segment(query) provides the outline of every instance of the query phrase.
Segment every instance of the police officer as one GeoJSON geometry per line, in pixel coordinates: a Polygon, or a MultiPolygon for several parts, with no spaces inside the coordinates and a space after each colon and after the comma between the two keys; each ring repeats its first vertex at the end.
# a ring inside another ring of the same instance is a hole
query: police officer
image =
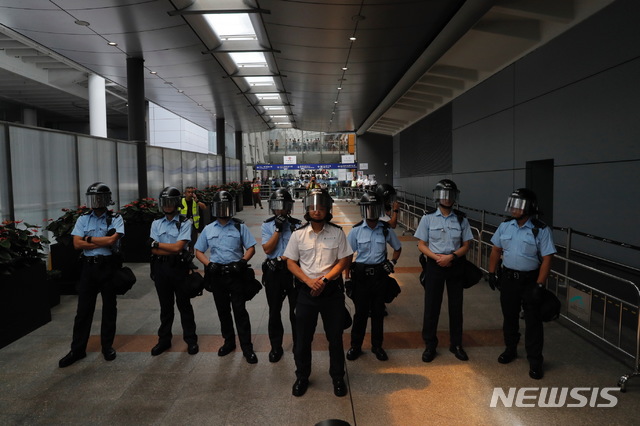
{"type": "Polygon", "coordinates": [[[498,288],[500,292],[500,301],[503,314],[503,332],[506,349],[498,358],[498,363],[507,364],[517,358],[517,345],[520,339],[519,326],[519,314],[522,306],[524,311],[525,327],[525,347],[530,367],[529,376],[534,379],[541,379],[544,375],[542,354],[544,337],[543,326],[540,308],[542,300],[542,291],[550,272],[552,259],[556,251],[550,228],[536,217],[538,213],[537,198],[534,192],[526,188],[519,188],[509,196],[505,210],[513,216],[499,226],[491,240],[493,245],[489,261],[489,283],[492,289],[498,288]],[[499,261],[502,256],[502,267],[499,281],[497,276],[499,261]]]}
{"type": "Polygon", "coordinates": [[[469,224],[463,213],[453,208],[458,198],[459,192],[456,184],[447,178],[437,183],[433,191],[433,197],[436,202],[436,210],[432,213],[423,216],[415,233],[415,237],[419,239],[418,248],[426,257],[425,278],[425,306],[422,333],[426,348],[422,356],[423,362],[430,362],[435,358],[438,341],[436,334],[445,284],[447,288],[449,317],[450,350],[458,360],[467,361],[468,357],[462,346],[463,304],[462,266],[458,260],[468,252],[472,236],[469,224]]]}
{"type": "Polygon", "coordinates": [[[205,280],[210,283],[221,326],[221,332],[224,339],[224,345],[218,349],[218,356],[224,356],[235,350],[236,346],[232,314],[232,308],[241,348],[246,361],[252,365],[258,362],[251,340],[251,327],[249,315],[246,309],[244,292],[246,271],[249,261],[255,253],[256,241],[242,221],[234,218],[235,212],[235,199],[229,191],[220,191],[214,194],[212,202],[212,214],[215,220],[204,228],[195,245],[196,257],[205,267],[205,280]],[[205,254],[206,250],[210,250],[209,258],[205,254]]]}
{"type": "Polygon", "coordinates": [[[293,276],[286,266],[286,262],[282,257],[293,231],[301,226],[301,221],[290,216],[293,208],[294,201],[290,194],[287,190],[280,188],[273,193],[269,200],[269,208],[274,215],[263,223],[261,228],[263,247],[267,257],[262,267],[266,295],[269,307],[268,331],[272,349],[269,353],[269,362],[279,362],[283,354],[282,344],[284,331],[281,314],[284,299],[288,297],[289,309],[289,317],[291,324],[294,349],[296,342],[295,309],[297,297],[297,292],[293,284],[293,276]]]}
{"type": "Polygon", "coordinates": [[[151,256],[151,274],[154,281],[160,304],[160,326],[158,330],[158,343],[151,349],[151,356],[159,355],[171,347],[172,331],[172,326],[174,318],[174,297],[180,314],[184,340],[187,344],[187,352],[192,355],[197,354],[199,350],[197,339],[194,313],[189,296],[183,292],[180,287],[186,279],[190,260],[187,249],[187,245],[191,238],[192,220],[178,214],[178,209],[181,199],[180,191],[174,187],[164,187],[159,196],[159,207],[164,213],[164,217],[156,220],[152,224],[150,234],[151,256]]]}
{"type": "Polygon", "coordinates": [[[284,252],[288,268],[295,277],[298,296],[296,307],[296,345],[294,355],[297,379],[292,388],[292,394],[297,397],[304,395],[308,387],[312,357],[311,347],[319,313],[322,317],[326,336],[329,343],[330,366],[329,372],[333,382],[335,396],[345,396],[348,391],[344,378],[344,352],[342,338],[345,311],[342,272],[349,263],[352,253],[342,229],[329,221],[332,217],[331,210],[333,201],[326,190],[312,189],[304,199],[306,224],[293,233],[284,252]]]}
{"type": "Polygon", "coordinates": [[[386,184],[379,184],[376,189],[377,198],[383,202],[384,206],[383,214],[381,214],[381,220],[386,222],[391,229],[395,229],[397,225],[399,209],[399,204],[397,200],[397,194],[395,189],[392,185],[384,183],[386,184]]]}
{"type": "Polygon", "coordinates": [[[104,360],[111,361],[116,358],[116,351],[112,348],[116,330],[117,310],[116,293],[111,281],[119,261],[114,258],[112,249],[124,234],[124,223],[122,217],[107,210],[108,206],[113,204],[109,187],[100,181],[89,186],[86,192],[87,205],[92,211],[79,217],[72,232],[74,247],[78,250],[82,250],[82,272],[77,286],[78,294],[77,312],[74,323],[71,351],[59,361],[60,369],[69,366],[76,361],[86,357],[86,348],[90,334],[97,296],[100,292],[102,299],[101,343],[104,360]]]}
{"type": "Polygon", "coordinates": [[[380,361],[388,361],[388,356],[382,346],[383,341],[384,299],[388,276],[393,271],[401,252],[401,244],[394,232],[389,232],[389,226],[379,219],[383,212],[384,204],[377,196],[375,192],[368,191],[363,194],[359,204],[361,213],[364,220],[353,227],[347,238],[351,247],[357,254],[356,261],[346,272],[346,277],[353,280],[352,298],[355,306],[355,312],[351,336],[351,346],[346,355],[347,360],[356,360],[362,353],[361,347],[365,336],[368,315],[371,314],[371,337],[372,351],[380,361]],[[393,248],[392,260],[387,259],[387,243],[393,248]]]}

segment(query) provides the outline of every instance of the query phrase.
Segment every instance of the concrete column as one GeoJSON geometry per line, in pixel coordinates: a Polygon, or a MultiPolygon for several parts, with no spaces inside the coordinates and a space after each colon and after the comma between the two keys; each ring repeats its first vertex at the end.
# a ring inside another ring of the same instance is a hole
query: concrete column
{"type": "Polygon", "coordinates": [[[245,174],[243,157],[243,153],[242,132],[237,130],[235,133],[235,137],[236,159],[240,159],[239,168],[239,174],[240,172],[239,181],[242,182],[245,178],[244,176],[245,174]]]}
{"type": "Polygon", "coordinates": [[[144,69],[143,65],[144,61],[142,58],[127,58],[127,78],[128,100],[128,126],[129,140],[137,143],[137,155],[138,183],[139,197],[143,198],[148,197],[147,176],[146,139],[147,134],[146,129],[146,113],[144,91],[144,69]]]}
{"type": "Polygon", "coordinates": [[[89,95],[90,130],[90,134],[94,136],[107,137],[107,122],[106,103],[105,80],[103,77],[94,74],[90,74],[88,83],[89,95]]]}
{"type": "Polygon", "coordinates": [[[227,163],[226,162],[225,132],[225,118],[216,118],[216,133],[217,155],[221,155],[222,163],[222,183],[227,183],[226,168],[227,163]]]}

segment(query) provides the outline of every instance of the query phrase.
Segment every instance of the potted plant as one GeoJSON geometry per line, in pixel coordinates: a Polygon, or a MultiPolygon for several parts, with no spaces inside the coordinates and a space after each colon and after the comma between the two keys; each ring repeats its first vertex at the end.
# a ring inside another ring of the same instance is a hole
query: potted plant
{"type": "Polygon", "coordinates": [[[48,239],[40,234],[40,227],[32,225],[19,221],[4,221],[0,226],[0,289],[0,349],[45,324],[51,320],[45,263],[44,246],[49,243],[48,239]]]}
{"type": "Polygon", "coordinates": [[[243,205],[246,206],[252,206],[253,204],[252,183],[251,181],[243,181],[242,184],[242,195],[243,205]]]}
{"type": "Polygon", "coordinates": [[[125,235],[122,241],[122,251],[125,262],[149,262],[151,253],[148,243],[150,234],[151,224],[154,220],[162,216],[158,208],[156,200],[152,198],[140,198],[122,207],[119,212],[123,219],[125,224],[125,235]]]}
{"type": "Polygon", "coordinates": [[[80,252],[73,247],[73,237],[71,233],[79,216],[87,213],[92,210],[84,205],[76,208],[62,208],[63,215],[55,220],[51,220],[45,229],[51,232],[57,243],[50,245],[51,263],[52,270],[59,271],[57,274],[50,274],[50,281],[55,282],[60,286],[59,290],[60,294],[76,294],[76,284],[79,279],[81,270],[81,266],[79,258],[80,252]]]}

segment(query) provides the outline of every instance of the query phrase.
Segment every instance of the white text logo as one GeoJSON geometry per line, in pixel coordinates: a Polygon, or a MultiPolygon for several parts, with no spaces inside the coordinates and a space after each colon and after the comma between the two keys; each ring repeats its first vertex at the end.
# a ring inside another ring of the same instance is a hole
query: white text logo
{"type": "Polygon", "coordinates": [[[603,388],[578,387],[574,388],[542,387],[538,388],[534,387],[516,388],[512,387],[506,391],[502,388],[494,388],[490,406],[493,408],[497,407],[499,402],[505,407],[509,408],[514,407],[565,407],[574,408],[590,406],[591,407],[606,408],[615,407],[618,401],[617,397],[611,394],[613,392],[619,392],[620,388],[613,387],[603,388]]]}

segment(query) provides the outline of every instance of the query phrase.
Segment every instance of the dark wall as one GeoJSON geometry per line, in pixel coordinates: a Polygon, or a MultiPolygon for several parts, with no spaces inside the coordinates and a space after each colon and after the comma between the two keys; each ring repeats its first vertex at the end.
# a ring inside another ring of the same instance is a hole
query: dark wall
{"type": "Polygon", "coordinates": [[[370,133],[366,133],[361,136],[357,137],[357,161],[359,164],[364,163],[368,163],[368,170],[363,170],[363,174],[374,174],[376,179],[380,183],[392,183],[393,177],[393,138],[390,136],[370,133]]]}

